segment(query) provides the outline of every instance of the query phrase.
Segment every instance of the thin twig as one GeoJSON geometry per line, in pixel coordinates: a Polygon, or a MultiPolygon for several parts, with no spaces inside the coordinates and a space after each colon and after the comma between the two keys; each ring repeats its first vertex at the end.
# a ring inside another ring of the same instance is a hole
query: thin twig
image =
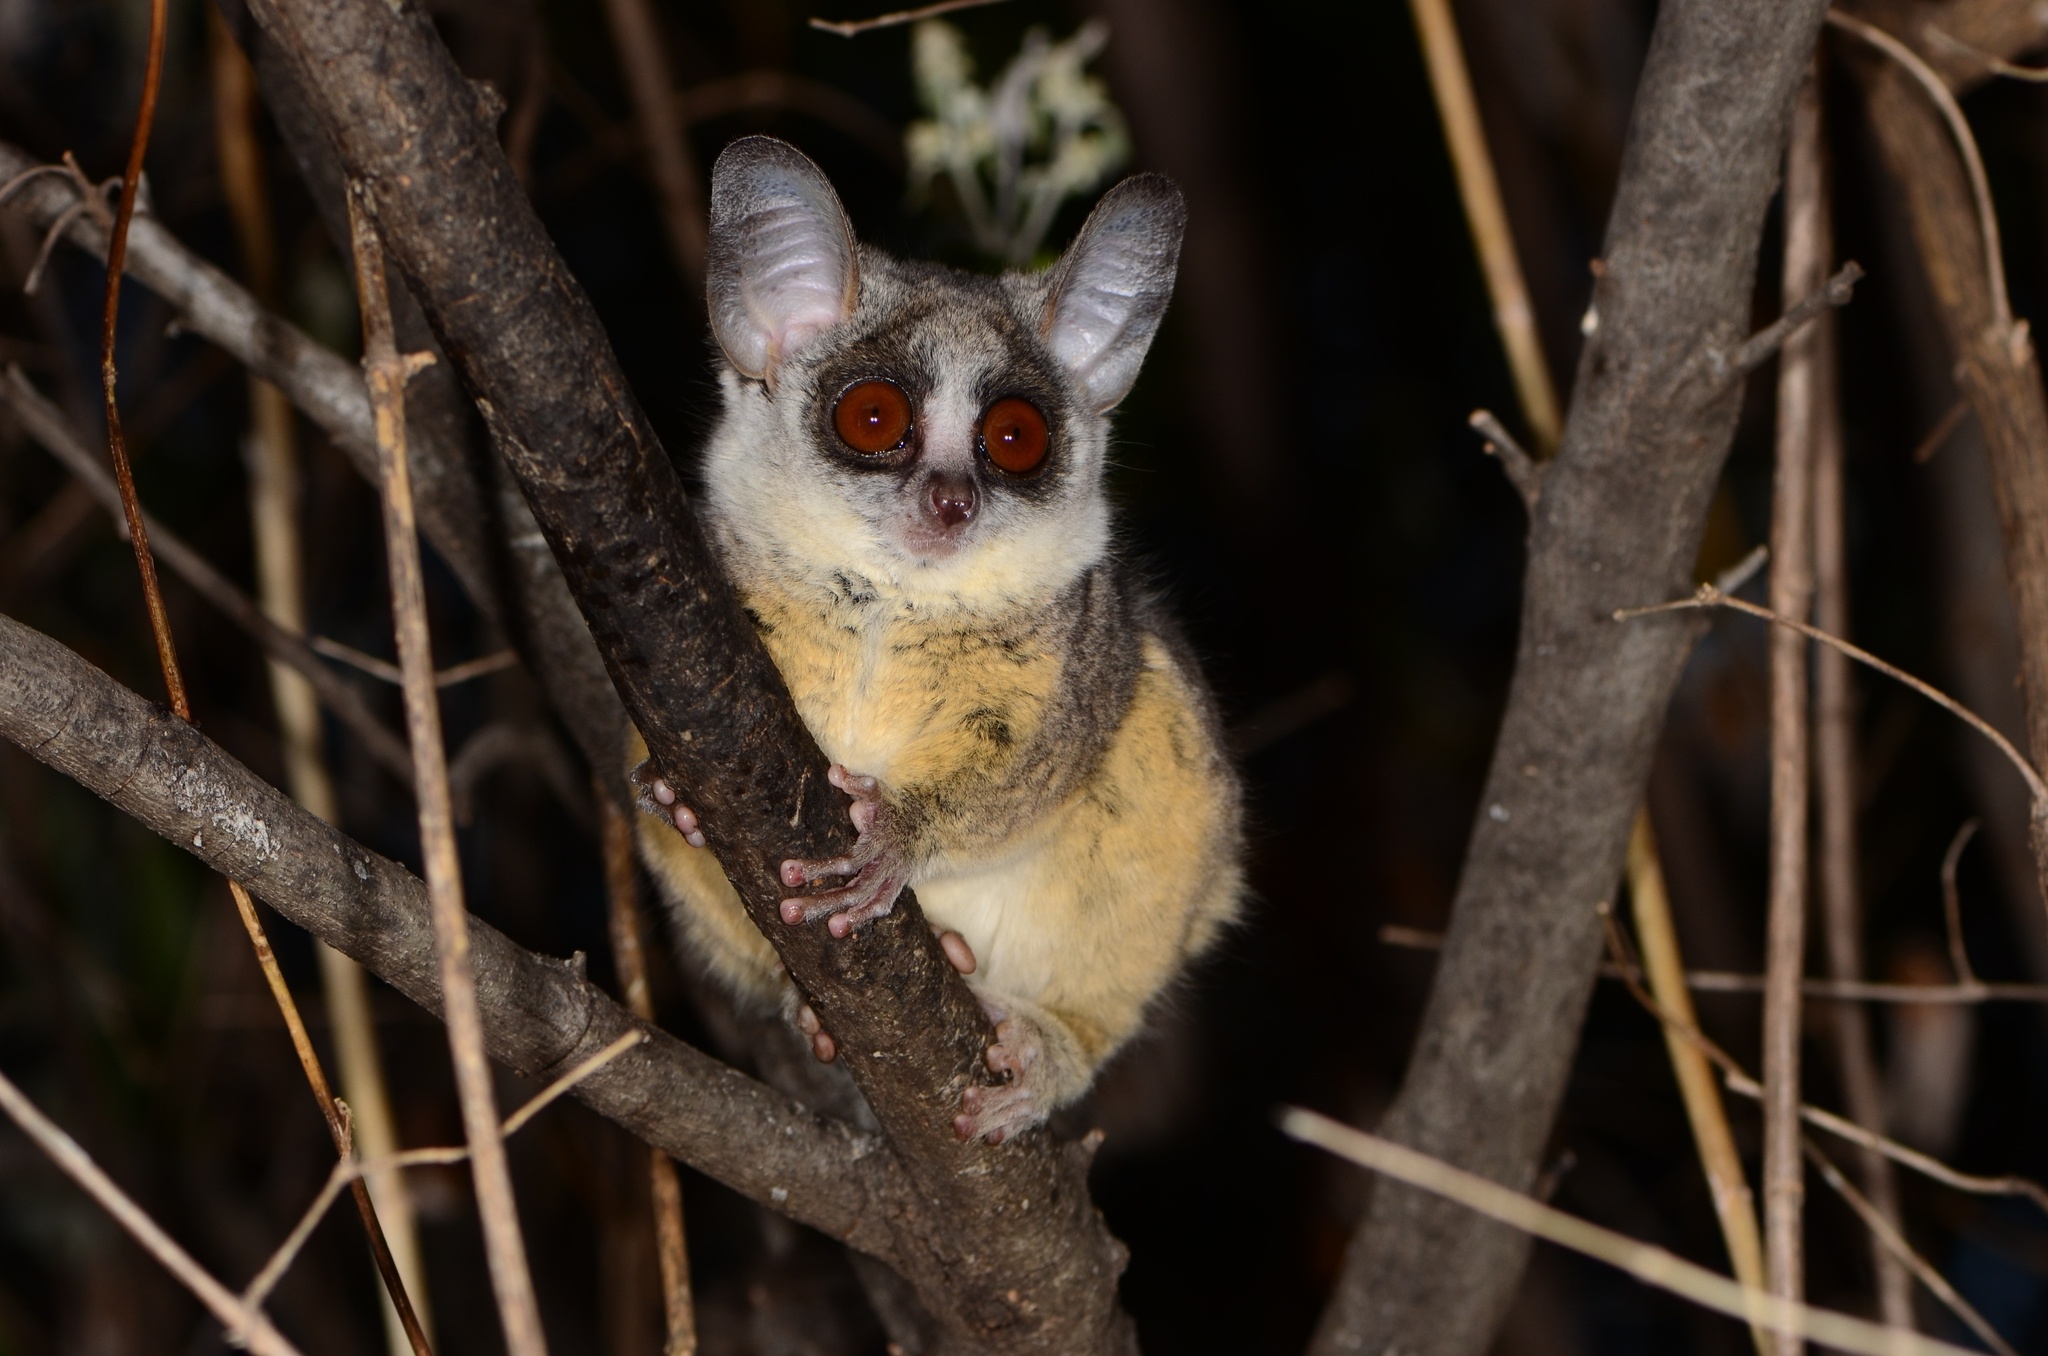
{"type": "Polygon", "coordinates": [[[93,1162],[90,1157],[69,1135],[43,1115],[9,1079],[0,1074],[0,1109],[148,1252],[203,1303],[225,1327],[234,1341],[260,1356],[299,1356],[296,1348],[278,1332],[265,1315],[247,1306],[201,1267],[93,1162]]]}
{"type": "MultiPolygon", "coordinates": [[[[325,666],[301,636],[277,624],[247,595],[201,555],[145,512],[142,519],[151,536],[153,554],[198,594],[248,633],[272,660],[288,665],[307,680],[322,702],[360,740],[371,758],[403,784],[410,784],[411,760],[403,740],[374,713],[360,692],[325,666]]],[[[0,379],[0,402],[12,411],[26,432],[56,458],[102,507],[125,535],[126,521],[118,487],[63,413],[31,384],[18,367],[10,367],[0,379]]]]}
{"type": "MultiPolygon", "coordinates": [[[[1768,1289],[1763,1244],[1754,1201],[1709,1059],[1674,1028],[1665,1028],[1667,1049],[1708,1183],[1714,1207],[1735,1276],[1748,1290],[1768,1289]]],[[[1642,948],[1644,967],[1656,999],[1691,1026],[1698,1026],[1684,977],[1667,891],[1648,810],[1639,811],[1629,844],[1627,870],[1632,907],[1642,948]]],[[[1768,1351],[1768,1338],[1753,1316],[1750,1327],[1758,1351],[1768,1351]]]]}
{"type": "Polygon", "coordinates": [[[190,710],[165,609],[121,427],[117,391],[116,345],[120,290],[127,245],[160,86],[167,19],[167,0],[152,0],[144,84],[108,248],[108,265],[103,297],[101,344],[101,375],[109,449],[141,581],[152,632],[172,710],[189,722],[190,710]]]}
{"type": "Polygon", "coordinates": [[[1827,645],[1905,685],[1949,711],[1988,739],[2011,761],[2026,782],[2036,805],[2048,804],[2048,784],[2008,739],[1981,717],[1931,685],[1851,643],[1804,623],[1726,594],[1712,584],[1702,584],[1693,597],[1639,608],[1616,609],[1614,621],[1627,621],[1660,613],[1726,607],[1797,631],[1815,641],[1827,645]]]}
{"type": "MultiPolygon", "coordinates": [[[[1863,1147],[1874,1149],[1892,1161],[1948,1185],[1973,1194],[2026,1196],[2048,1211],[2048,1189],[2015,1174],[1992,1179],[1963,1174],[1927,1155],[1807,1103],[1800,1108],[1804,1120],[1863,1147]]],[[[1609,910],[1601,908],[1611,955],[1615,958],[1622,980],[1635,1000],[1668,1028],[1677,1031],[1723,1071],[1723,1083],[1730,1091],[1760,1102],[1764,1089],[1732,1058],[1695,1025],[1683,1022],[1643,988],[1638,978],[1641,972],[1609,910]]]]}
{"type": "Polygon", "coordinates": [[[939,0],[939,2],[911,9],[886,13],[869,19],[848,21],[830,21],[815,16],[808,20],[809,27],[848,38],[877,29],[903,25],[952,12],[994,4],[1001,0],[939,0]]]}
{"type": "Polygon", "coordinates": [[[491,1277],[510,1356],[544,1356],[546,1349],[494,1102],[479,1013],[426,617],[420,553],[405,446],[404,389],[409,376],[432,361],[430,354],[399,355],[395,348],[382,249],[359,185],[350,185],[348,202],[364,342],[364,370],[372,406],[380,473],[392,603],[414,769],[421,841],[438,957],[446,1023],[491,1277]]]}
{"type": "MultiPolygon", "coordinates": [[[[368,675],[393,685],[402,685],[403,676],[398,666],[331,638],[315,635],[307,642],[314,652],[346,664],[368,675]]],[[[437,688],[445,688],[518,665],[518,652],[508,648],[441,669],[434,676],[437,688]]]]}
{"type": "Polygon", "coordinates": [[[1972,817],[1960,827],[1945,853],[1940,873],[1948,947],[1959,988],[1980,989],[1985,987],[1975,974],[1969,958],[1963,932],[1957,876],[1961,855],[1981,826],[1981,820],[1972,817]]]}
{"type": "Polygon", "coordinates": [[[2008,298],[2000,232],[1981,155],[1963,112],[1946,83],[1912,50],[1888,32],[1838,10],[1827,11],[1827,23],[1864,41],[1898,64],[1928,94],[1946,122],[1962,158],[1976,204],[1978,222],[1982,235],[1994,328],[2003,336],[2012,330],[2013,320],[2008,298]]]}
{"type": "Polygon", "coordinates": [[[1942,448],[1972,410],[1968,398],[1958,398],[1915,447],[1910,458],[1917,465],[1925,465],[1942,448]]]}
{"type": "Polygon", "coordinates": [[[674,86],[660,25],[648,0],[604,0],[616,53],[628,87],[656,190],[661,218],[677,265],[693,300],[703,296],[708,233],[707,213],[695,159],[673,93],[674,86]]]}
{"type": "MultiPolygon", "coordinates": [[[[2048,984],[1988,983],[1977,979],[1968,984],[1930,984],[1854,981],[1808,978],[1801,985],[1806,998],[1842,1002],[1872,1002],[1911,1005],[1974,1005],[2001,1001],[2048,1003],[2048,984]]],[[[1721,971],[1692,970],[1684,973],[1685,987],[1695,993],[1736,994],[1762,994],[1766,983],[1763,975],[1721,971]]],[[[1442,950],[1443,934],[1388,924],[1380,929],[1379,939],[1383,944],[1417,950],[1442,950]]],[[[1613,980],[1642,979],[1609,962],[1598,969],[1602,978],[1613,980]]]]}
{"type": "MultiPolygon", "coordinates": [[[[1912,1247],[1891,1219],[1844,1178],[1838,1167],[1822,1153],[1810,1138],[1802,1138],[1803,1149],[1824,1180],[1859,1217],[1887,1256],[1907,1269],[1998,1356],[2019,1355],[1966,1299],[1961,1296],[1940,1272],[1912,1247]]],[[[1894,1322],[1889,1325],[1899,1329],[1908,1326],[1894,1322]]]]}
{"type": "Polygon", "coordinates": [[[1846,305],[1853,297],[1854,284],[1864,276],[1864,270],[1854,260],[1844,263],[1834,275],[1807,291],[1776,320],[1744,341],[1728,361],[1731,374],[1742,375],[1755,370],[1786,346],[1802,329],[1827,311],[1846,305]]]}
{"type": "MultiPolygon", "coordinates": [[[[1763,1005],[1762,1068],[1766,1091],[1761,1189],[1769,1284],[1772,1293],[1792,1301],[1804,1298],[1804,1165],[1800,1148],[1803,1004],[1801,989],[1806,943],[1810,779],[1809,678],[1806,643],[1795,633],[1775,630],[1769,635],[1770,793],[1766,983],[1763,1005]]],[[[1744,345],[1736,357],[1738,371],[1756,365],[1749,355],[1775,333],[1784,350],[1779,368],[1768,592],[1771,611],[1787,616],[1806,617],[1813,600],[1813,443],[1816,334],[1806,326],[1826,305],[1799,319],[1823,284],[1828,263],[1822,217],[1819,72],[1810,67],[1794,105],[1786,164],[1782,294],[1804,298],[1768,329],[1744,345]]],[[[1779,1356],[1800,1356],[1804,1346],[1795,1336],[1780,1334],[1773,1346],[1779,1356]]]]}
{"type": "MultiPolygon", "coordinates": [[[[1562,419],[1555,389],[1536,329],[1532,305],[1521,268],[1449,0],[1410,0],[1411,15],[1417,28],[1432,89],[1451,154],[1463,208],[1487,283],[1496,329],[1505,350],[1518,399],[1540,457],[1555,451],[1562,433],[1562,419]]],[[[1534,494],[1525,490],[1524,497],[1533,506],[1534,494]]]]}
{"type": "MultiPolygon", "coordinates": [[[[1468,424],[1485,438],[1484,451],[1500,460],[1504,472],[1522,500],[1526,511],[1533,514],[1541,494],[1541,467],[1513,437],[1490,410],[1480,409],[1469,415],[1468,424]]],[[[1432,0],[1419,0],[1421,4],[1432,0]]]]}
{"type": "Polygon", "coordinates": [[[1921,29],[1929,43],[1974,60],[1988,73],[2029,83],[2048,83],[2048,67],[2034,67],[2014,63],[1954,37],[1930,22],[1921,29]]]}
{"type": "MultiPolygon", "coordinates": [[[[613,954],[625,1004],[642,1020],[652,1022],[654,1014],[641,931],[632,829],[626,810],[615,799],[604,777],[593,777],[593,794],[602,816],[602,842],[613,954]]],[[[693,1356],[699,1345],[688,1264],[687,1239],[679,1177],[674,1163],[665,1153],[649,1146],[650,1184],[666,1331],[664,1356],[693,1356]]]]}
{"type": "Polygon", "coordinates": [[[1288,1107],[1279,1121],[1285,1133],[1397,1180],[1445,1198],[1512,1227],[1606,1263],[1650,1285],[1743,1321],[1753,1313],[1771,1331],[1818,1342],[1860,1356],[1967,1356],[1967,1349],[1752,1290],[1669,1252],[1557,1210],[1489,1180],[1380,1137],[1369,1135],[1310,1111],[1288,1107]]]}
{"type": "MultiPolygon", "coordinates": [[[[294,1227],[243,1292],[243,1302],[253,1308],[258,1307],[287,1272],[300,1251],[343,1188],[377,1176],[397,1176],[397,1170],[408,1166],[453,1165],[469,1159],[468,1147],[442,1147],[396,1152],[367,1159],[356,1158],[352,1142],[347,1140],[327,1180],[294,1227]]],[[[644,1030],[627,1033],[562,1076],[502,1121],[501,1135],[508,1137],[529,1122],[539,1111],[619,1055],[648,1039],[644,1030]]]]}

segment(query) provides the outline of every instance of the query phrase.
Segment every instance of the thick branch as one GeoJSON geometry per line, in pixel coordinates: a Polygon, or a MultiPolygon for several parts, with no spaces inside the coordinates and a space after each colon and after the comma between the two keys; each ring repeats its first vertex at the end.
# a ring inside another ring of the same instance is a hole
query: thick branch
{"type": "Polygon", "coordinates": [[[473,93],[419,11],[368,0],[258,0],[251,11],[291,68],[349,175],[368,186],[384,242],[489,424],[563,570],[617,687],[663,774],[685,791],[742,898],[838,1041],[847,1063],[927,1204],[899,1218],[898,1264],[961,1346],[1071,1353],[1130,1349],[1133,1337],[1114,1300],[1122,1256],[1087,1200],[1080,1150],[1060,1150],[1043,1134],[997,1149],[953,1142],[950,1119],[967,1079],[982,1076],[987,1019],[941,954],[912,898],[849,940],[832,943],[822,927],[788,928],[777,917],[779,860],[835,855],[852,840],[845,805],[756,635],[721,579],[673,469],[629,390],[589,303],[552,248],[473,93]]]}
{"type": "MultiPolygon", "coordinates": [[[[1793,96],[1822,18],[1821,0],[1665,0],[1644,69],[1591,312],[1597,321],[1583,353],[1563,443],[1533,513],[1516,675],[1421,1034],[1385,1134],[1521,1190],[1531,1185],[1563,1090],[1601,949],[1597,904],[1613,893],[1657,733],[1691,633],[1679,626],[1630,637],[1603,621],[1628,594],[1688,587],[1705,513],[1739,414],[1740,385],[1687,373],[1695,353],[1735,350],[1745,334],[1763,217],[1774,188],[1793,96]]],[[[1391,1182],[1378,1185],[1313,1348],[1321,1356],[1344,1352],[1479,1353],[1513,1294],[1528,1244],[1513,1233],[1391,1182]]]]}
{"type": "MultiPolygon", "coordinates": [[[[240,880],[281,914],[377,974],[421,1006],[439,1013],[440,991],[426,888],[404,868],[358,845],[257,777],[195,729],[120,685],[65,647],[9,618],[0,617],[0,734],[224,874],[240,880]]],[[[765,1205],[888,1260],[894,1250],[885,1217],[917,1201],[887,1148],[872,1137],[806,1109],[660,1031],[577,1086],[573,1095],[643,1139],[765,1205]]],[[[469,923],[478,993],[490,1055],[530,1078],[551,1081],[641,1023],[582,976],[581,966],[529,953],[474,916],[469,923]]]]}

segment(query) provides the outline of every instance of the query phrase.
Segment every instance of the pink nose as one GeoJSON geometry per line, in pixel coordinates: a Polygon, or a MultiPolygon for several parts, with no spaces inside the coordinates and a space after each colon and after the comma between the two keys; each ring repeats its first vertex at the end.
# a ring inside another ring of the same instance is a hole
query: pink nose
{"type": "Polygon", "coordinates": [[[971,479],[942,474],[934,474],[928,484],[927,500],[930,514],[943,528],[952,529],[962,526],[973,518],[978,506],[978,493],[971,479]]]}

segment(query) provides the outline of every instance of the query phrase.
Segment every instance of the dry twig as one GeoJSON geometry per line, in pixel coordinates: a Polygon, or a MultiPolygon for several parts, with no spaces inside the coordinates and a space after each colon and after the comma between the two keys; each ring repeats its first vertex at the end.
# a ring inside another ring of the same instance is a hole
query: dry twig
{"type": "Polygon", "coordinates": [[[299,1356],[296,1348],[280,1334],[261,1311],[246,1304],[202,1268],[93,1162],[72,1138],[40,1112],[9,1079],[0,1074],[0,1109],[147,1251],[202,1302],[227,1329],[230,1340],[261,1356],[299,1356]]]}
{"type": "Polygon", "coordinates": [[[1284,1111],[1280,1126],[1289,1135],[1543,1239],[1614,1266],[1641,1281],[1731,1317],[1747,1320],[1752,1313],[1768,1329],[1791,1338],[1809,1338],[1840,1350],[1870,1356],[1967,1356],[1966,1349],[1750,1289],[1658,1248],[1571,1216],[1498,1184],[1391,1141],[1356,1130],[1313,1112],[1290,1107],[1284,1111]]]}
{"type": "Polygon", "coordinates": [[[695,300],[703,294],[708,228],[703,191],[681,113],[676,104],[663,33],[648,0],[605,0],[615,51],[633,101],[637,124],[648,155],[662,222],[688,294],[695,300]]]}
{"type": "MultiPolygon", "coordinates": [[[[654,1016],[642,939],[632,830],[627,814],[601,779],[593,779],[593,793],[602,817],[602,839],[611,941],[623,999],[636,1016],[651,1023],[654,1016]]],[[[673,1161],[658,1149],[649,1149],[649,1174],[666,1332],[664,1356],[694,1356],[698,1345],[680,1181],[673,1161]]]]}
{"type": "Polygon", "coordinates": [[[848,38],[873,30],[903,25],[966,9],[977,8],[996,3],[1001,0],[938,0],[938,2],[910,9],[891,12],[863,20],[833,21],[813,16],[809,21],[809,27],[848,38]]]}
{"type": "Polygon", "coordinates": [[[404,387],[410,375],[432,359],[419,354],[399,355],[395,348],[382,252],[368,207],[352,188],[349,199],[359,302],[364,332],[364,362],[379,455],[392,606],[413,761],[424,869],[432,909],[446,1024],[490,1270],[506,1344],[513,1356],[544,1356],[546,1349],[494,1103],[477,999],[426,617],[419,542],[405,448],[404,387]]]}

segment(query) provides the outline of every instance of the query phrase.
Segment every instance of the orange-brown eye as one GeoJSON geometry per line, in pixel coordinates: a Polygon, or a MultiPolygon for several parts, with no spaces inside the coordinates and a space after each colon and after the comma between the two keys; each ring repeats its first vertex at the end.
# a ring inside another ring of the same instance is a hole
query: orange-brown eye
{"type": "Polygon", "coordinates": [[[996,401],[985,414],[982,424],[982,439],[989,458],[1001,469],[1014,474],[1025,474],[1036,469],[1046,454],[1049,438],[1047,424],[1041,412],[1026,400],[1013,397],[996,401]]]}
{"type": "Polygon", "coordinates": [[[839,437],[854,451],[869,455],[883,454],[900,447],[909,433],[911,422],[911,407],[907,395],[892,382],[877,379],[859,382],[843,393],[834,409],[834,424],[839,437]]]}

